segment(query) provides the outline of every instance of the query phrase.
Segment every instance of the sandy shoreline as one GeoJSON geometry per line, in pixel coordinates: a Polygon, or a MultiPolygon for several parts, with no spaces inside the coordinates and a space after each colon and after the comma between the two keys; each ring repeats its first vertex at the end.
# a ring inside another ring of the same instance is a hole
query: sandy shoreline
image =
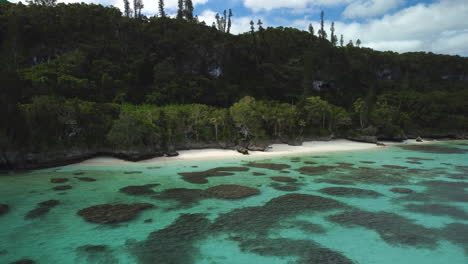
{"type": "MultiPolygon", "coordinates": [[[[187,161],[225,159],[234,158],[262,157],[283,156],[296,155],[312,153],[323,153],[349,151],[354,151],[375,149],[384,148],[375,144],[350,141],[351,140],[337,139],[339,140],[325,141],[318,141],[304,142],[302,146],[292,146],[285,144],[273,144],[266,152],[256,151],[250,151],[250,155],[246,156],[241,154],[234,150],[212,149],[187,150],[179,151],[179,156],[175,157],[159,157],[147,160],[136,162],[131,162],[111,157],[96,157],[79,163],[68,165],[69,166],[101,166],[124,165],[152,164],[155,163],[177,161],[187,161]]],[[[386,145],[411,144],[417,143],[415,140],[408,140],[402,143],[385,142],[386,145]]]]}

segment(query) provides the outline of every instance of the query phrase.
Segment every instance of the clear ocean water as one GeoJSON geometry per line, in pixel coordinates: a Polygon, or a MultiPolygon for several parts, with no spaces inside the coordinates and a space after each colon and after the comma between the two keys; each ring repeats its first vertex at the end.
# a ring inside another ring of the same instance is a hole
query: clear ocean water
{"type": "Polygon", "coordinates": [[[0,263],[9,263],[28,258],[38,263],[100,263],[243,264],[248,263],[269,264],[292,263],[343,264],[351,263],[370,264],[468,264],[468,141],[451,141],[431,144],[395,146],[373,150],[278,157],[266,159],[250,158],[203,161],[179,161],[147,163],[124,166],[69,166],[19,173],[5,173],[0,175],[0,204],[8,204],[9,210],[0,216],[0,263]],[[96,205],[128,205],[115,210],[97,207],[105,211],[96,213],[96,205]],[[138,208],[139,203],[153,204],[153,208],[138,208]],[[71,190],[53,190],[58,186],[71,186],[71,190]],[[88,207],[92,216],[77,212],[88,207]],[[63,183],[51,183],[52,179],[64,178],[63,183]],[[97,215],[99,224],[91,218],[97,215]],[[124,220],[114,214],[125,215],[124,220]]]}

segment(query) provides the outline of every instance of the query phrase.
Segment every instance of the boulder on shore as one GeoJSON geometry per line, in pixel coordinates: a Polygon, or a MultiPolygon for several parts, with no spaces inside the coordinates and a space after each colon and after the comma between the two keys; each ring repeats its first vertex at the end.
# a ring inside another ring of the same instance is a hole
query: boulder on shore
{"type": "Polygon", "coordinates": [[[236,151],[244,155],[249,155],[249,150],[246,148],[241,146],[237,146],[236,149],[236,151]]]}
{"type": "Polygon", "coordinates": [[[346,138],[352,141],[362,142],[367,143],[372,143],[376,144],[378,141],[376,136],[355,136],[346,138]]]}
{"type": "Polygon", "coordinates": [[[423,139],[421,137],[417,137],[416,140],[416,142],[423,142],[423,139]]]}

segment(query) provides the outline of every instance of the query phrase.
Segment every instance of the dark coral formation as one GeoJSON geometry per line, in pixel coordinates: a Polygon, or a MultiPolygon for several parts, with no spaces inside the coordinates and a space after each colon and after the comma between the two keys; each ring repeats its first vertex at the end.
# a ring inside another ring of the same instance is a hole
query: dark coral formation
{"type": "Polygon", "coordinates": [[[239,185],[219,185],[206,189],[205,191],[212,196],[216,198],[227,199],[239,199],[249,197],[254,195],[258,195],[260,192],[258,189],[239,185]]]}
{"type": "Polygon", "coordinates": [[[249,167],[250,167],[266,169],[273,170],[282,171],[282,170],[290,168],[290,165],[286,164],[267,163],[249,162],[251,163],[244,164],[249,167]]]}
{"type": "Polygon", "coordinates": [[[278,176],[276,177],[271,177],[272,180],[280,182],[285,182],[287,183],[296,182],[297,180],[293,178],[289,177],[278,176]]]}
{"type": "Polygon", "coordinates": [[[265,173],[257,172],[253,172],[252,175],[255,176],[262,176],[267,175],[265,173]]]}
{"type": "Polygon", "coordinates": [[[435,159],[430,158],[414,157],[408,157],[405,159],[407,159],[415,161],[432,161],[435,159]]]}
{"type": "Polygon", "coordinates": [[[119,204],[115,205],[107,204],[98,205],[89,207],[78,211],[77,214],[83,217],[86,221],[90,222],[103,224],[123,222],[131,220],[137,216],[140,211],[154,207],[154,205],[147,203],[137,203],[129,205],[125,204],[119,204]]]}
{"type": "Polygon", "coordinates": [[[285,184],[273,183],[269,185],[269,186],[279,191],[292,192],[300,190],[300,186],[299,184],[291,183],[285,184]]]}
{"type": "Polygon", "coordinates": [[[324,165],[322,166],[307,166],[299,168],[298,171],[302,174],[311,176],[315,176],[325,174],[333,170],[339,168],[334,166],[328,166],[324,165]]]}
{"type": "Polygon", "coordinates": [[[53,190],[60,191],[72,189],[72,186],[68,185],[60,185],[62,186],[57,186],[53,188],[53,190]]]}
{"type": "Polygon", "coordinates": [[[194,246],[195,242],[205,237],[210,230],[210,221],[201,214],[184,214],[177,219],[173,224],[163,229],[150,233],[146,240],[136,243],[130,244],[131,252],[138,258],[138,263],[143,264],[165,263],[190,264],[194,263],[199,252],[198,248],[194,246]]]}
{"type": "Polygon", "coordinates": [[[77,172],[73,173],[73,175],[82,175],[85,173],[83,172],[77,172]]]}
{"type": "Polygon", "coordinates": [[[374,164],[377,162],[373,161],[360,161],[360,163],[367,164],[374,164]]]}
{"type": "Polygon", "coordinates": [[[125,171],[124,174],[140,174],[143,172],[141,171],[125,171]]]}
{"type": "Polygon", "coordinates": [[[464,249],[466,255],[468,256],[468,226],[467,224],[457,223],[451,223],[441,230],[440,233],[442,237],[451,242],[458,245],[464,249]]]}
{"type": "Polygon", "coordinates": [[[231,176],[235,174],[231,172],[239,172],[248,171],[249,169],[250,168],[240,167],[217,167],[219,168],[215,168],[204,171],[198,172],[187,172],[179,173],[179,175],[181,175],[185,181],[196,184],[204,184],[209,182],[206,178],[210,177],[214,177],[231,176]]]}
{"type": "Polygon", "coordinates": [[[437,202],[468,202],[468,193],[466,190],[468,187],[468,182],[457,182],[436,180],[432,181],[423,181],[418,184],[426,187],[425,192],[412,193],[403,197],[398,198],[407,201],[411,201],[430,202],[432,203],[437,202]]]}
{"type": "Polygon", "coordinates": [[[32,219],[37,218],[43,216],[49,212],[52,208],[60,204],[60,201],[56,200],[49,200],[37,204],[36,208],[30,211],[26,214],[24,218],[27,219],[32,219]]]}
{"type": "Polygon", "coordinates": [[[312,161],[305,161],[302,163],[309,165],[313,165],[318,164],[316,162],[312,161]]]}
{"type": "Polygon", "coordinates": [[[239,245],[242,251],[245,251],[264,256],[271,256],[284,257],[289,256],[296,257],[299,259],[294,263],[303,264],[317,263],[324,264],[350,264],[355,263],[340,253],[328,249],[312,241],[307,240],[277,239],[259,238],[261,239],[248,239],[241,241],[239,245]]]}
{"type": "Polygon", "coordinates": [[[36,262],[30,259],[23,259],[16,261],[9,264],[35,264],[36,262]]]}
{"type": "Polygon", "coordinates": [[[317,179],[313,181],[317,183],[325,183],[337,185],[353,185],[355,184],[351,181],[335,179],[317,179]]]}
{"type": "Polygon", "coordinates": [[[468,213],[467,213],[462,209],[458,208],[454,206],[438,204],[431,204],[425,203],[423,204],[409,204],[405,205],[406,210],[413,212],[418,213],[429,215],[440,216],[449,216],[456,219],[464,220],[468,220],[468,213]]]}
{"type": "Polygon", "coordinates": [[[113,255],[113,252],[108,246],[104,245],[86,245],[77,248],[78,253],[79,257],[83,257],[86,258],[86,262],[88,263],[105,264],[118,264],[119,262],[117,258],[113,255]]]}
{"type": "Polygon", "coordinates": [[[394,193],[404,194],[408,194],[413,192],[414,191],[408,188],[404,188],[396,187],[397,188],[393,188],[389,190],[394,193]]]}
{"type": "Polygon", "coordinates": [[[393,169],[406,169],[409,167],[394,165],[382,165],[382,167],[393,169]]]}
{"type": "Polygon", "coordinates": [[[130,195],[150,195],[156,193],[152,188],[153,188],[160,185],[158,184],[145,184],[147,185],[133,186],[128,186],[120,189],[119,191],[130,195]]]}
{"type": "Polygon", "coordinates": [[[294,228],[300,229],[305,232],[310,233],[321,234],[326,232],[326,230],[321,226],[317,224],[306,221],[298,220],[294,220],[292,221],[288,221],[284,223],[282,223],[280,227],[283,228],[295,229],[294,228]]]}
{"type": "Polygon", "coordinates": [[[328,220],[345,226],[359,226],[374,230],[378,233],[383,240],[390,244],[432,248],[437,246],[436,231],[416,224],[411,220],[396,214],[384,212],[369,212],[358,210],[353,210],[327,217],[328,220]]]}
{"type": "Polygon", "coordinates": [[[350,163],[342,162],[337,162],[336,164],[343,167],[351,167],[355,164],[350,163]]]}
{"type": "Polygon", "coordinates": [[[301,162],[301,158],[299,157],[292,157],[290,160],[291,162],[296,163],[301,162]]]}
{"type": "Polygon", "coordinates": [[[468,153],[468,150],[466,149],[459,148],[450,146],[439,145],[435,144],[426,144],[421,145],[401,145],[398,147],[405,149],[405,150],[421,152],[427,153],[442,154],[461,154],[468,153]]]}
{"type": "Polygon", "coordinates": [[[417,161],[407,161],[406,163],[410,164],[414,164],[419,165],[424,163],[417,161]]]}
{"type": "Polygon", "coordinates": [[[267,235],[269,230],[283,219],[304,213],[313,212],[322,212],[331,210],[348,208],[348,206],[338,201],[328,198],[318,196],[294,193],[285,195],[272,199],[263,206],[248,207],[237,209],[219,216],[213,225],[213,229],[220,231],[248,234],[267,235]]]}
{"type": "Polygon", "coordinates": [[[0,216],[7,213],[9,210],[9,206],[5,204],[0,204],[0,216]]]}
{"type": "Polygon", "coordinates": [[[177,188],[172,189],[168,189],[158,193],[151,198],[162,200],[173,200],[178,202],[178,206],[175,208],[187,208],[192,206],[200,201],[204,199],[209,198],[208,194],[203,190],[197,189],[177,188]]]}
{"type": "Polygon", "coordinates": [[[78,180],[86,182],[92,182],[96,181],[96,179],[89,177],[76,177],[78,180]]]}
{"type": "Polygon", "coordinates": [[[370,198],[374,198],[382,196],[383,195],[375,191],[356,188],[340,187],[327,187],[329,188],[324,188],[319,190],[319,192],[330,195],[336,196],[355,197],[370,198]]]}
{"type": "Polygon", "coordinates": [[[69,179],[65,178],[54,178],[50,179],[51,184],[52,183],[56,183],[54,184],[59,183],[64,183],[69,181],[69,179]]]}

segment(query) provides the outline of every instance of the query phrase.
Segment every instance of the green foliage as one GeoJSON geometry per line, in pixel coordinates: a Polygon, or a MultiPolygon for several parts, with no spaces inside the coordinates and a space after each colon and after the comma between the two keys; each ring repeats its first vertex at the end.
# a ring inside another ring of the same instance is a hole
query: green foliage
{"type": "MultiPolygon", "coordinates": [[[[166,17],[145,17],[136,10],[130,10],[129,1],[124,15],[117,8],[91,4],[22,4],[0,3],[0,78],[2,82],[0,97],[0,110],[6,116],[0,127],[0,149],[45,150],[78,147],[155,148],[177,144],[187,146],[194,142],[235,142],[239,140],[282,139],[334,133],[345,135],[353,129],[391,137],[407,132],[426,130],[449,131],[466,131],[468,127],[468,75],[468,58],[416,52],[400,54],[355,47],[351,43],[346,47],[336,47],[338,31],[332,33],[332,42],[327,41],[324,26],[317,31],[319,39],[313,33],[285,27],[269,28],[256,32],[252,21],[253,32],[236,35],[229,34],[232,12],[218,16],[219,31],[190,18],[190,2],[181,0],[177,20],[166,17]]],[[[164,1],[158,1],[163,11],[164,1]]],[[[340,46],[345,44],[341,35],[340,46]]]]}

